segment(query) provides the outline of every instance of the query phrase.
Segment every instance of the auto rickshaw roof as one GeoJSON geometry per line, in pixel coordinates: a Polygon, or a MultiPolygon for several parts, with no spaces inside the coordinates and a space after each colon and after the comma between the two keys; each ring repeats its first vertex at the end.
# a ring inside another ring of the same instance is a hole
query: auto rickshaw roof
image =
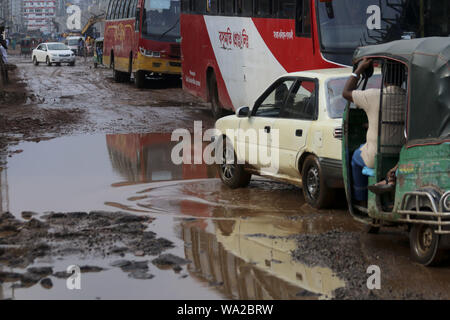
{"type": "Polygon", "coordinates": [[[407,124],[408,144],[434,143],[441,141],[449,141],[450,136],[450,37],[432,37],[409,40],[401,40],[383,44],[357,48],[354,55],[354,63],[365,57],[374,57],[389,58],[402,61],[408,65],[409,81],[409,104],[407,124]]]}

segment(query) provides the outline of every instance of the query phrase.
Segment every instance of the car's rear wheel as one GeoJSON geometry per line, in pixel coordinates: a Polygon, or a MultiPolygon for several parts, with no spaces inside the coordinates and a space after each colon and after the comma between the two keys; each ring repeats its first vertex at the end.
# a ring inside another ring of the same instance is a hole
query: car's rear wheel
{"type": "Polygon", "coordinates": [[[52,66],[52,62],[51,64],[50,59],[47,55],[46,60],[46,65],[48,66],[52,66]]]}
{"type": "Polygon", "coordinates": [[[243,164],[239,164],[233,147],[230,141],[225,138],[225,142],[221,151],[222,152],[221,156],[221,163],[217,165],[220,178],[225,185],[233,189],[245,187],[250,183],[251,178],[251,174],[245,170],[245,166],[243,164]]]}
{"type": "Polygon", "coordinates": [[[325,208],[332,204],[334,197],[334,191],[326,185],[326,183],[320,163],[316,156],[312,155],[309,155],[304,162],[302,172],[303,195],[307,203],[314,207],[318,209],[325,208]]]}
{"type": "Polygon", "coordinates": [[[39,65],[39,61],[38,63],[37,59],[35,55],[33,58],[33,63],[36,67],[37,66],[39,65]]]}
{"type": "Polygon", "coordinates": [[[70,61],[69,66],[75,66],[75,62],[71,62],[70,61]]]}

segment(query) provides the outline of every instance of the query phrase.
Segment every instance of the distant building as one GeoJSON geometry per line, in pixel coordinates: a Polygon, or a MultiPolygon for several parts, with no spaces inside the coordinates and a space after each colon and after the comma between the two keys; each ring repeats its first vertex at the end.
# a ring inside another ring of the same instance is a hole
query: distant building
{"type": "Polygon", "coordinates": [[[57,0],[23,0],[23,19],[25,25],[29,31],[35,30],[39,30],[45,33],[51,33],[56,31],[55,28],[54,22],[53,22],[56,17],[57,7],[57,0]]]}
{"type": "Polygon", "coordinates": [[[1,25],[5,25],[10,15],[10,10],[9,6],[10,4],[10,0],[0,0],[0,23],[1,25]]]}

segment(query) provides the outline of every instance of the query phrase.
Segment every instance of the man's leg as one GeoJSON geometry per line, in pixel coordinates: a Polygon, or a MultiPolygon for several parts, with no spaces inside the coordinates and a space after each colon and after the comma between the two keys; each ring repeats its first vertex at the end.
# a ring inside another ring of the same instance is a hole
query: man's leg
{"type": "Polygon", "coordinates": [[[367,189],[368,183],[368,177],[362,174],[362,171],[365,165],[363,160],[361,157],[361,150],[357,149],[354,153],[352,159],[352,164],[351,162],[352,167],[353,183],[353,195],[355,200],[360,201],[367,201],[368,195],[367,189]]]}

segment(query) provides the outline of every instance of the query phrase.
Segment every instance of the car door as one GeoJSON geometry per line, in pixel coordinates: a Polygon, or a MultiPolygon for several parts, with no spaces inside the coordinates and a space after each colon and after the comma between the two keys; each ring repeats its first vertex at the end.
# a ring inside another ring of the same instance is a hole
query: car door
{"type": "Polygon", "coordinates": [[[299,78],[290,91],[289,96],[279,116],[274,125],[274,129],[278,131],[279,137],[279,160],[280,174],[289,176],[291,178],[300,179],[300,173],[297,167],[298,155],[302,153],[306,146],[307,139],[310,128],[313,121],[317,120],[318,114],[318,92],[319,88],[317,79],[299,78]]]}
{"type": "Polygon", "coordinates": [[[44,59],[45,53],[45,51],[46,49],[44,44],[42,44],[38,46],[37,52],[36,57],[37,55],[37,61],[40,62],[45,62],[45,57],[44,59]]]}
{"type": "Polygon", "coordinates": [[[263,93],[263,94],[256,102],[249,117],[241,119],[239,125],[239,130],[237,136],[237,148],[241,159],[244,158],[246,162],[263,173],[262,171],[267,171],[267,174],[277,174],[277,168],[273,168],[273,160],[278,161],[277,156],[279,150],[272,150],[273,129],[283,107],[284,103],[289,95],[289,90],[297,79],[290,77],[286,77],[278,80],[263,93]]]}
{"type": "Polygon", "coordinates": [[[46,44],[44,44],[42,45],[41,60],[42,62],[46,62],[47,55],[48,49],[46,44]]]}
{"type": "Polygon", "coordinates": [[[40,45],[38,45],[34,51],[34,56],[35,56],[37,61],[40,62],[40,55],[42,48],[42,44],[40,45]]]}

